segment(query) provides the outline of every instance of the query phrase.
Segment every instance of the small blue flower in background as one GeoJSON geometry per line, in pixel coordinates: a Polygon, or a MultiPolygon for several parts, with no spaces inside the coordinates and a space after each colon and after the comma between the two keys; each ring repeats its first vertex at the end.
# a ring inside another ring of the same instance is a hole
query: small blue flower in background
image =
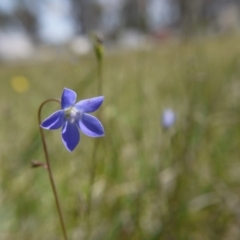
{"type": "Polygon", "coordinates": [[[174,111],[171,109],[165,109],[162,114],[162,116],[161,123],[163,128],[167,129],[171,127],[175,122],[176,118],[174,111]]]}
{"type": "Polygon", "coordinates": [[[103,96],[82,100],[76,103],[77,94],[72,90],[64,88],[61,99],[61,106],[62,110],[59,110],[55,112],[47,118],[41,123],[41,127],[45,129],[52,130],[58,129],[62,127],[62,139],[65,146],[69,151],[73,151],[79,142],[80,140],[80,130],[86,135],[92,137],[100,137],[104,136],[104,129],[100,121],[95,117],[89,114],[97,110],[101,105],[104,99],[103,96]]]}

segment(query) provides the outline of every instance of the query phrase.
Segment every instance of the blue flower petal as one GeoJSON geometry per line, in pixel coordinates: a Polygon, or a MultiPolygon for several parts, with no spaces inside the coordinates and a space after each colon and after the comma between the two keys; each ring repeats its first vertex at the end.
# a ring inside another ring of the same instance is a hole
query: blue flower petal
{"type": "Polygon", "coordinates": [[[96,97],[88,99],[82,100],[75,104],[74,107],[79,111],[89,113],[96,111],[101,105],[104,99],[104,97],[102,96],[98,96],[100,97],[96,97]]]}
{"type": "Polygon", "coordinates": [[[53,130],[58,129],[63,125],[64,121],[64,112],[61,110],[59,110],[55,112],[43,121],[40,126],[45,129],[49,129],[53,130]]]}
{"type": "Polygon", "coordinates": [[[171,109],[166,109],[163,111],[162,118],[162,124],[163,128],[167,128],[166,129],[171,127],[175,122],[176,118],[175,112],[171,109]]]}
{"type": "Polygon", "coordinates": [[[91,115],[87,114],[83,114],[81,120],[79,122],[79,126],[81,131],[88,136],[93,137],[99,137],[104,136],[104,129],[100,121],[95,117],[91,115]]]}
{"type": "Polygon", "coordinates": [[[76,101],[77,95],[74,91],[70,89],[64,88],[61,99],[61,103],[62,109],[65,109],[70,107],[73,106],[76,101]]]}
{"type": "Polygon", "coordinates": [[[79,130],[76,124],[74,123],[65,122],[65,123],[62,129],[62,139],[65,146],[69,151],[73,151],[79,142],[80,140],[80,135],[79,130]]]}

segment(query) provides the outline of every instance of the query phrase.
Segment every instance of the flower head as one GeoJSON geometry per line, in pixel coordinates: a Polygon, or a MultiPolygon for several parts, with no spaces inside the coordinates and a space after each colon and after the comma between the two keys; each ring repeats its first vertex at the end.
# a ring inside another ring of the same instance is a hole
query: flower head
{"type": "Polygon", "coordinates": [[[166,129],[170,128],[175,122],[176,118],[174,111],[171,109],[165,109],[162,114],[162,116],[161,123],[163,128],[166,129]]]}
{"type": "Polygon", "coordinates": [[[101,105],[104,99],[103,96],[96,97],[88,99],[82,100],[76,103],[77,94],[72,90],[64,88],[61,99],[61,108],[63,109],[57,111],[52,114],[41,123],[41,127],[45,129],[52,130],[58,129],[62,127],[62,139],[65,146],[69,151],[73,151],[79,142],[80,140],[80,130],[86,135],[92,137],[100,137],[104,136],[104,129],[100,121],[95,117],[89,114],[97,110],[101,105]]]}

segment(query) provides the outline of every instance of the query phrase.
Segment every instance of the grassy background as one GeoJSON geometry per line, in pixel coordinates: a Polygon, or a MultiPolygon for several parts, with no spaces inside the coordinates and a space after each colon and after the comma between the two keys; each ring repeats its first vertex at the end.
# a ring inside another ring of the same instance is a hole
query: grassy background
{"type": "MultiPolygon", "coordinates": [[[[101,121],[105,128],[105,138],[94,139],[81,135],[81,142],[73,153],[69,153],[63,146],[60,136],[60,131],[45,131],[53,170],[70,240],[89,239],[105,240],[126,239],[165,239],[169,240],[240,239],[240,126],[240,54],[239,36],[223,36],[217,38],[187,41],[179,43],[170,42],[150,49],[132,52],[108,53],[104,60],[104,74],[103,93],[105,100],[101,108],[101,121]],[[160,117],[163,110],[169,107],[176,112],[177,120],[174,126],[166,132],[161,128],[160,117]],[[100,141],[97,153],[93,160],[93,151],[96,141],[100,141]],[[91,179],[94,174],[94,180],[91,184],[91,179]]],[[[97,72],[94,54],[79,59],[66,59],[44,63],[0,64],[1,93],[0,98],[0,164],[0,239],[7,240],[54,240],[62,239],[60,226],[46,170],[42,168],[31,169],[30,164],[33,159],[44,161],[37,121],[37,110],[41,102],[49,98],[60,98],[64,86],[73,89],[78,93],[78,100],[95,96],[97,92],[97,72]],[[29,81],[30,87],[28,91],[21,93],[15,92],[10,83],[11,79],[17,76],[23,76],[29,81]]],[[[43,118],[60,107],[55,103],[49,103],[43,112],[43,118]]]]}

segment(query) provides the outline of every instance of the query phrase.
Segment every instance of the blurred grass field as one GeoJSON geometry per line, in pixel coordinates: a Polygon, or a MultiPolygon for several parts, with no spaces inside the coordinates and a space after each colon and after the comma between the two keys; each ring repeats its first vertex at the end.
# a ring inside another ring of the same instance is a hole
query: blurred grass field
{"type": "MultiPolygon", "coordinates": [[[[135,240],[142,239],[151,240],[164,239],[169,240],[240,239],[240,93],[240,35],[206,39],[194,40],[177,43],[169,42],[147,50],[106,54],[104,61],[104,74],[103,93],[105,100],[101,108],[101,121],[105,128],[105,138],[94,139],[81,135],[81,141],[74,152],[70,153],[64,148],[60,136],[60,131],[45,131],[53,171],[70,240],[88,239],[107,240],[127,239],[135,240]],[[177,117],[176,122],[171,129],[163,130],[160,124],[160,115],[165,108],[173,108],[177,117]],[[95,141],[99,141],[99,147],[94,161],[92,155],[95,141]],[[93,170],[95,175],[93,185],[89,184],[93,170]],[[90,191],[92,199],[90,204],[87,197],[90,191]]],[[[48,98],[60,98],[63,88],[67,87],[77,91],[78,100],[96,96],[97,90],[97,70],[95,56],[91,54],[75,61],[64,59],[43,63],[34,62],[14,64],[0,63],[1,90],[0,99],[0,141],[0,240],[55,240],[62,239],[60,226],[46,170],[42,168],[30,169],[32,159],[45,161],[37,121],[37,113],[39,105],[48,98]],[[14,78],[24,78],[28,81],[29,89],[18,92],[13,87],[14,78]]],[[[43,118],[60,107],[55,103],[50,103],[43,109],[43,118]]]]}

